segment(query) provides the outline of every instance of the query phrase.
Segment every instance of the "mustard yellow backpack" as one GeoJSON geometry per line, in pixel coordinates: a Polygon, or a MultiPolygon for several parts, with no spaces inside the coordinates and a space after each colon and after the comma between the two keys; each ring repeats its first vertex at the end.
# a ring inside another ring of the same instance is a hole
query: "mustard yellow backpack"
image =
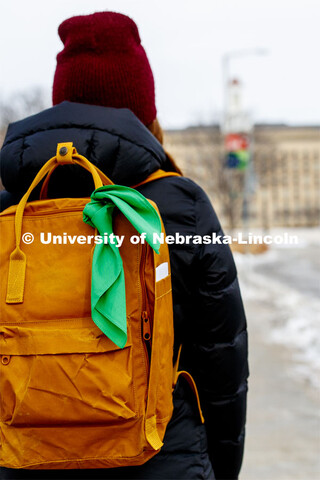
{"type": "MultiPolygon", "coordinates": [[[[0,267],[1,285],[0,355],[0,388],[1,442],[0,465],[9,468],[52,469],[103,468],[142,464],[159,452],[167,425],[172,415],[172,391],[179,373],[173,367],[173,320],[170,263],[167,244],[150,237],[155,233],[158,240],[165,232],[157,207],[135,190],[114,184],[99,170],[77,152],[71,143],[58,144],[57,154],[42,167],[19,204],[0,213],[1,243],[0,267]],[[51,173],[59,164],[77,163],[92,173],[96,189],[91,198],[72,198],[44,199],[28,202],[29,193],[47,176],[41,190],[44,197],[51,173]]],[[[157,171],[147,181],[173,174],[157,171]]],[[[183,372],[194,390],[194,383],[187,373],[183,372]]]]}

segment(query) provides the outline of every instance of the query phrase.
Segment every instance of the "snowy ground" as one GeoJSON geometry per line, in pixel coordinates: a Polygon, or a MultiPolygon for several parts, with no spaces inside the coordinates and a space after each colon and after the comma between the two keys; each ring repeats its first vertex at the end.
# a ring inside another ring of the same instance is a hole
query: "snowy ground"
{"type": "Polygon", "coordinates": [[[320,474],[320,288],[320,262],[319,229],[302,229],[289,232],[299,236],[299,244],[295,246],[272,246],[269,251],[260,255],[234,254],[239,274],[241,289],[248,319],[250,375],[249,384],[247,434],[244,464],[240,480],[320,480],[320,474]]]}
{"type": "MultiPolygon", "coordinates": [[[[292,365],[292,373],[299,376],[308,381],[315,387],[320,388],[320,229],[297,229],[289,231],[298,237],[299,245],[273,245],[266,253],[259,255],[248,255],[234,254],[238,269],[243,297],[245,302],[255,300],[274,307],[274,315],[271,315],[261,327],[264,331],[267,341],[281,344],[292,349],[294,361],[292,365]]],[[[278,234],[279,230],[270,233],[274,235],[278,234]]]]}

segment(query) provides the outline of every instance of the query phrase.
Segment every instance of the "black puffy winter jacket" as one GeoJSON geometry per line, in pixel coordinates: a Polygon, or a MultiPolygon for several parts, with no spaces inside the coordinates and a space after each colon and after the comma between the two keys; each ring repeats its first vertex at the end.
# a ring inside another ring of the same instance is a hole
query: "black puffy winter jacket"
{"type": "MultiPolygon", "coordinates": [[[[174,244],[169,246],[172,273],[175,339],[175,351],[179,343],[183,344],[180,366],[192,374],[197,384],[206,425],[201,425],[193,396],[183,379],[179,381],[174,394],[174,413],[168,427],[161,452],[143,466],[99,471],[72,471],[54,472],[1,470],[0,478],[66,478],[185,479],[213,479],[212,465],[216,479],[237,479],[242,462],[245,430],[247,383],[248,374],[246,321],[239,289],[236,268],[228,245],[174,244]]],[[[1,195],[1,209],[18,202],[39,169],[55,153],[57,142],[72,141],[77,150],[107,174],[114,182],[129,186],[138,183],[159,168],[166,169],[166,156],[162,147],[145,126],[127,109],[116,109],[65,102],[55,107],[10,125],[1,152],[1,177],[6,190],[1,195]]],[[[220,224],[207,196],[196,183],[184,177],[169,177],[138,187],[143,194],[157,203],[168,235],[178,232],[183,235],[210,235],[214,232],[223,236],[220,224]]],[[[55,170],[50,183],[49,196],[89,196],[94,188],[89,173],[77,166],[65,166],[55,170]],[[73,174],[76,168],[77,172],[76,183],[73,174]]]]}

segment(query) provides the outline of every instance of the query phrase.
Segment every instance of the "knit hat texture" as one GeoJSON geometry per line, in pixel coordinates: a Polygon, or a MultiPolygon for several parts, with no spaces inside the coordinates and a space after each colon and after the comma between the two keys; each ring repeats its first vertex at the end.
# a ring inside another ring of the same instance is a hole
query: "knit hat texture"
{"type": "Polygon", "coordinates": [[[57,65],[54,78],[52,97],[54,105],[66,100],[82,103],[119,108],[129,108],[145,125],[149,125],[156,117],[154,80],[151,68],[140,38],[137,26],[132,19],[124,15],[113,12],[100,12],[89,15],[78,16],[67,19],[59,26],[58,33],[65,47],[57,56],[57,65]]]}

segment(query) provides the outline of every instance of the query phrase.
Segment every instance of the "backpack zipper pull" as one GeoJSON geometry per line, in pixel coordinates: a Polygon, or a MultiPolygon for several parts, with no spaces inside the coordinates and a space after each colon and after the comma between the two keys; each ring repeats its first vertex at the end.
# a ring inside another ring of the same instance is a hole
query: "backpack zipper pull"
{"type": "Polygon", "coordinates": [[[150,341],[151,337],[151,330],[150,323],[147,311],[143,311],[142,314],[143,332],[143,336],[144,340],[149,341],[150,341]]]}

